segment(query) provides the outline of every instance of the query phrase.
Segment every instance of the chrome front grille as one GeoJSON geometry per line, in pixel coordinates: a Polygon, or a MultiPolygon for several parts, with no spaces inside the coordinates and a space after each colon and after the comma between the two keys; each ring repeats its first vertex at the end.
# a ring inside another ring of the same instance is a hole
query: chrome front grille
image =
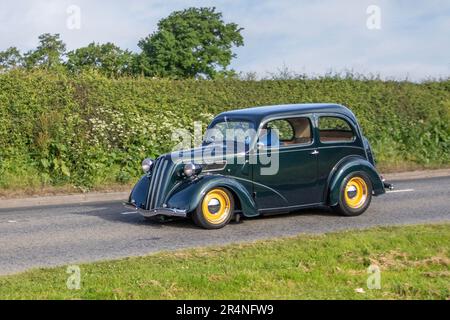
{"type": "Polygon", "coordinates": [[[150,210],[154,209],[161,208],[164,200],[166,186],[169,179],[167,172],[170,168],[168,160],[163,157],[159,157],[155,162],[152,172],[149,189],[149,192],[147,200],[147,209],[150,210]]]}

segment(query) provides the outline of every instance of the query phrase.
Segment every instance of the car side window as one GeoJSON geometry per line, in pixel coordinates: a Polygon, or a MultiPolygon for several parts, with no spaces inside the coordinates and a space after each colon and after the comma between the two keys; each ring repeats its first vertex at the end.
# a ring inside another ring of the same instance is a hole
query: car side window
{"type": "Polygon", "coordinates": [[[278,120],[270,121],[267,125],[267,129],[272,130],[278,130],[278,135],[279,139],[281,142],[286,141],[290,141],[293,139],[294,135],[294,130],[291,125],[287,120],[282,119],[278,120]]]}
{"type": "Polygon", "coordinates": [[[308,144],[312,142],[312,136],[311,123],[308,117],[295,117],[293,118],[279,119],[268,122],[265,127],[269,132],[275,129],[277,130],[279,143],[280,146],[286,146],[304,144],[308,144]]]}
{"type": "Polygon", "coordinates": [[[352,128],[348,122],[342,118],[329,116],[323,116],[319,118],[319,123],[320,141],[324,143],[337,142],[352,142],[355,138],[355,134],[352,128]]]}

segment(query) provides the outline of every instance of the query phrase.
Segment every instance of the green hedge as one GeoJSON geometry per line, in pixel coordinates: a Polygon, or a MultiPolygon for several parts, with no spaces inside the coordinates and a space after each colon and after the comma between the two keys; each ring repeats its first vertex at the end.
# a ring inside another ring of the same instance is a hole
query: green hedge
{"type": "Polygon", "coordinates": [[[13,72],[0,75],[0,188],[69,184],[86,188],[117,182],[122,183],[130,182],[140,175],[140,161],[145,157],[158,155],[171,149],[171,128],[186,128],[192,130],[194,120],[200,120],[205,124],[216,114],[225,110],[259,105],[308,102],[334,102],[344,104],[354,111],[359,119],[365,134],[371,142],[379,163],[385,167],[410,163],[422,166],[450,165],[450,81],[430,82],[419,84],[404,82],[385,82],[378,80],[367,80],[326,78],[313,80],[247,81],[234,80],[202,81],[188,80],[180,81],[139,78],[110,79],[94,74],[85,74],[76,78],[63,74],[13,72]]]}

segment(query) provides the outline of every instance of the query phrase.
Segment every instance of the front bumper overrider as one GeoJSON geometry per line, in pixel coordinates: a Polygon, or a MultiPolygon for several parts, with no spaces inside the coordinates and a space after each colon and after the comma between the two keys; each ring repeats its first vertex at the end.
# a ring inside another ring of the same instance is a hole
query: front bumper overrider
{"type": "Polygon", "coordinates": [[[169,208],[159,208],[148,210],[143,209],[136,206],[134,203],[127,202],[122,204],[127,208],[137,212],[138,213],[145,217],[152,217],[160,215],[172,217],[177,217],[186,218],[187,214],[186,210],[177,209],[169,208]]]}
{"type": "Polygon", "coordinates": [[[394,185],[385,181],[387,180],[382,176],[380,176],[381,178],[381,180],[383,184],[384,188],[391,191],[394,190],[394,185]]]}

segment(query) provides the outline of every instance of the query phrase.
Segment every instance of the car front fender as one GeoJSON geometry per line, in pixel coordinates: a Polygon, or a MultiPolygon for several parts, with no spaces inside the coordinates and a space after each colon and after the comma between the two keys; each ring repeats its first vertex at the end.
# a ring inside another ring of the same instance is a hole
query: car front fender
{"type": "Polygon", "coordinates": [[[136,184],[130,194],[129,198],[128,203],[131,203],[140,209],[146,209],[146,207],[148,195],[150,183],[150,178],[147,174],[141,177],[141,178],[136,184]]]}
{"type": "Polygon", "coordinates": [[[236,203],[239,202],[240,208],[244,216],[249,217],[257,216],[259,214],[255,203],[251,195],[243,185],[231,177],[227,177],[220,175],[206,175],[194,180],[183,183],[174,190],[169,196],[167,202],[167,207],[185,210],[190,213],[197,208],[205,194],[211,189],[219,187],[225,188],[232,192],[235,197],[236,203]]]}
{"type": "Polygon", "coordinates": [[[353,172],[361,171],[367,174],[371,180],[373,192],[375,196],[385,193],[384,185],[381,178],[376,169],[370,162],[363,158],[357,157],[350,157],[345,159],[338,164],[336,166],[331,172],[328,181],[328,205],[333,206],[337,205],[339,200],[341,184],[345,177],[353,172]]]}

